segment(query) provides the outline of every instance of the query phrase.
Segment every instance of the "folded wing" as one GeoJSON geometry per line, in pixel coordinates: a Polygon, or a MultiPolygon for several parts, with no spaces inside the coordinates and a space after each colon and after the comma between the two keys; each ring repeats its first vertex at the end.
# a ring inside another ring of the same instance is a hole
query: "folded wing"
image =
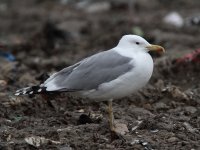
{"type": "Polygon", "coordinates": [[[113,50],[108,50],[110,51],[105,51],[94,55],[83,60],[76,64],[66,68],[55,74],[45,81],[43,85],[45,87],[47,91],[81,91],[86,90],[97,89],[100,85],[104,83],[109,82],[124,74],[128,72],[134,67],[130,62],[132,59],[128,57],[125,57],[113,50]]]}

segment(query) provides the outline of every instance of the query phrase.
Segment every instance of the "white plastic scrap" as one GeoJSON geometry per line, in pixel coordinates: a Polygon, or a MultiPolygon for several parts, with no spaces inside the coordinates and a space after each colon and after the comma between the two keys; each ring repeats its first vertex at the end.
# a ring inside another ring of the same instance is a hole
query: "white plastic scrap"
{"type": "Polygon", "coordinates": [[[168,14],[164,17],[164,20],[163,18],[164,23],[177,27],[182,27],[184,25],[184,21],[182,17],[179,13],[176,12],[172,12],[168,14]]]}
{"type": "Polygon", "coordinates": [[[43,137],[36,136],[32,136],[30,137],[26,137],[24,140],[29,144],[35,147],[40,147],[40,146],[48,143],[59,144],[61,143],[59,141],[55,141],[48,139],[47,139],[43,137]]]}
{"type": "Polygon", "coordinates": [[[131,129],[133,131],[134,131],[140,126],[143,121],[138,121],[140,120],[136,121],[137,123],[138,124],[131,129]]]}

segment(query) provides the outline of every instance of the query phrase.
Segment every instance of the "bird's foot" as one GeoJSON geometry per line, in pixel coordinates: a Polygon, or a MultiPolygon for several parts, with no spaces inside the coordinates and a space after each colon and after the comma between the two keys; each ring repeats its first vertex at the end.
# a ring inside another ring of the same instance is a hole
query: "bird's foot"
{"type": "Polygon", "coordinates": [[[114,125],[111,129],[111,139],[112,141],[116,139],[119,139],[123,141],[123,142],[127,142],[126,141],[124,137],[124,135],[128,132],[129,132],[128,128],[127,128],[126,124],[121,123],[118,123],[114,124],[114,125]]]}

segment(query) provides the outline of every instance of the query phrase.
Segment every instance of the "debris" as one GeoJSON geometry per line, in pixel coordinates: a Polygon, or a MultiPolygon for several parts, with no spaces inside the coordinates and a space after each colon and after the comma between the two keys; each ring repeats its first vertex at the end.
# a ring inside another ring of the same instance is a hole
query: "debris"
{"type": "Polygon", "coordinates": [[[135,140],[132,142],[131,141],[131,145],[138,144],[139,142],[139,140],[137,139],[135,140]]]}
{"type": "Polygon", "coordinates": [[[16,60],[17,59],[13,56],[15,55],[13,55],[9,52],[5,52],[0,50],[0,56],[4,58],[9,61],[11,61],[11,62],[16,60]]]}
{"type": "Polygon", "coordinates": [[[80,113],[84,113],[85,112],[84,109],[81,109],[76,112],[80,113]]]}
{"type": "Polygon", "coordinates": [[[160,130],[157,129],[153,129],[155,130],[150,130],[151,133],[156,133],[160,130]]]}
{"type": "Polygon", "coordinates": [[[175,64],[182,64],[180,65],[187,63],[193,62],[194,63],[200,63],[200,49],[198,49],[194,51],[188,54],[187,54],[180,58],[178,58],[174,60],[175,64]]]}
{"type": "Polygon", "coordinates": [[[131,131],[135,131],[140,125],[140,123],[141,125],[143,121],[136,121],[137,123],[137,125],[132,128],[131,131]]]}
{"type": "Polygon", "coordinates": [[[54,140],[47,139],[43,137],[36,136],[32,136],[30,137],[26,137],[24,140],[29,144],[35,147],[40,147],[42,145],[49,144],[47,143],[57,144],[61,144],[61,142],[57,141],[52,141],[54,140]]]}
{"type": "Polygon", "coordinates": [[[6,139],[6,141],[10,141],[12,136],[11,135],[10,133],[6,139]]]}
{"type": "Polygon", "coordinates": [[[7,84],[8,83],[4,80],[0,80],[0,86],[6,86],[7,84]]]}
{"type": "Polygon", "coordinates": [[[145,150],[153,150],[152,146],[147,142],[143,140],[138,139],[140,140],[137,139],[135,140],[132,142],[131,141],[131,145],[138,144],[142,145],[143,146],[145,150]]]}
{"type": "Polygon", "coordinates": [[[183,124],[186,129],[191,133],[194,133],[198,130],[194,128],[189,124],[190,123],[185,122],[183,124]]]}
{"type": "Polygon", "coordinates": [[[180,14],[176,12],[172,12],[168,14],[164,17],[164,20],[163,18],[164,23],[177,27],[179,27],[179,28],[183,26],[184,25],[184,21],[180,14]]]}
{"type": "Polygon", "coordinates": [[[167,86],[166,88],[162,89],[162,92],[166,92],[170,93],[173,98],[181,99],[185,100],[189,100],[188,96],[177,87],[175,86],[167,86]]]}
{"type": "Polygon", "coordinates": [[[174,88],[173,88],[171,93],[174,98],[178,98],[188,100],[188,97],[184,92],[180,91],[180,89],[176,87],[174,88]]]}
{"type": "Polygon", "coordinates": [[[14,122],[18,122],[24,118],[21,116],[17,116],[19,115],[13,117],[14,122]]]}
{"type": "Polygon", "coordinates": [[[102,120],[103,116],[101,113],[90,113],[89,115],[93,122],[98,123],[102,120]]]}
{"type": "Polygon", "coordinates": [[[72,127],[68,126],[70,127],[59,129],[57,129],[57,132],[61,132],[68,131],[72,130],[72,127]]]}

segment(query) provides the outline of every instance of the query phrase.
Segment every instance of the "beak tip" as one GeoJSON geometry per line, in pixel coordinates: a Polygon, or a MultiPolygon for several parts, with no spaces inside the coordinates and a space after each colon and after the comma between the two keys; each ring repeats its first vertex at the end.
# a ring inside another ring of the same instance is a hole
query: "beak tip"
{"type": "Polygon", "coordinates": [[[152,51],[161,52],[165,53],[165,49],[161,46],[157,45],[151,45],[146,48],[150,50],[148,51],[152,51]]]}

